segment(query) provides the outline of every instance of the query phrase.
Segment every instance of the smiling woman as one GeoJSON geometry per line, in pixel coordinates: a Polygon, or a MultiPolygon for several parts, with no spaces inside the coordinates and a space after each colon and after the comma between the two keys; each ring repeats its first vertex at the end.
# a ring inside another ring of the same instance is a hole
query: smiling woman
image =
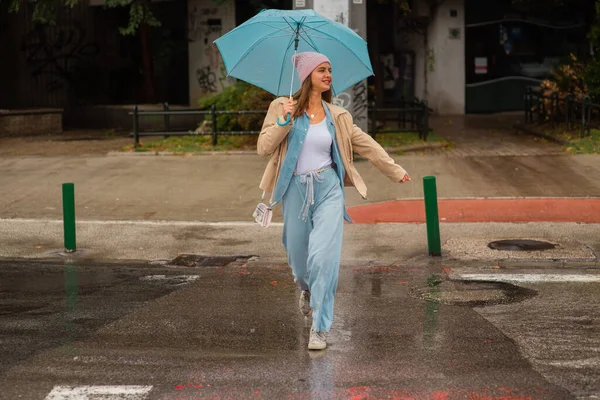
{"type": "Polygon", "coordinates": [[[310,52],[306,52],[293,57],[298,69],[298,74],[302,84],[300,89],[294,97],[297,104],[294,106],[293,102],[285,106],[289,113],[293,107],[294,111],[293,116],[298,117],[307,112],[313,122],[320,122],[325,116],[323,106],[320,101],[332,102],[332,92],[331,88],[332,80],[332,69],[329,60],[322,54],[310,52]],[[313,89],[319,92],[320,96],[315,97],[316,101],[311,104],[309,102],[313,89]],[[310,75],[310,80],[306,78],[310,75]]]}
{"type": "MultiPolygon", "coordinates": [[[[282,97],[272,102],[264,122],[257,144],[257,153],[273,157],[265,170],[260,188],[271,193],[271,207],[281,201],[284,221],[283,242],[296,283],[300,288],[299,307],[302,314],[308,315],[312,312],[312,326],[308,346],[308,350],[323,350],[327,347],[326,339],[333,322],[333,307],[338,278],[344,221],[352,222],[345,208],[344,185],[355,186],[362,196],[366,197],[366,188],[353,163],[353,150],[364,156],[394,182],[402,183],[411,180],[405,170],[397,164],[375,140],[355,125],[350,114],[345,109],[331,104],[332,94],[332,63],[325,55],[314,52],[300,52],[292,58],[301,84],[300,88],[292,98],[282,97]]],[[[344,67],[340,64],[336,71],[344,67]]]]}

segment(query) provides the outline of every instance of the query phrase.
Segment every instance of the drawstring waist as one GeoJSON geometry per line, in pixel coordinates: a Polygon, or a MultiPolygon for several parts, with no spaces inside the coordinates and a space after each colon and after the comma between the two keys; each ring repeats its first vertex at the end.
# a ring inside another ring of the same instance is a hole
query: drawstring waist
{"type": "Polygon", "coordinates": [[[293,176],[299,176],[301,184],[306,184],[306,193],[304,203],[301,212],[302,220],[306,221],[308,216],[308,212],[311,205],[314,205],[314,181],[322,182],[324,179],[321,173],[333,167],[330,165],[328,165],[323,167],[316,170],[306,171],[305,173],[297,174],[294,172],[293,176]]]}
{"type": "Polygon", "coordinates": [[[309,170],[303,173],[298,173],[294,172],[293,175],[296,176],[301,176],[306,175],[313,172],[318,173],[324,172],[326,170],[333,167],[331,166],[333,165],[328,165],[326,166],[325,166],[316,170],[310,171],[309,170]]]}

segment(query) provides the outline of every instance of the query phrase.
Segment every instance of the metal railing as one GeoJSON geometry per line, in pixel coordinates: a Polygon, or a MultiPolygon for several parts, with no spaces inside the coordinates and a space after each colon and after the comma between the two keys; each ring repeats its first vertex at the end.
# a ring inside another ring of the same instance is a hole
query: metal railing
{"type": "MultiPolygon", "coordinates": [[[[267,111],[249,110],[233,111],[217,110],[215,104],[209,110],[203,109],[170,109],[168,103],[163,103],[163,110],[140,110],[136,104],[131,113],[133,120],[133,126],[132,135],[136,149],[140,144],[140,138],[162,136],[166,138],[173,136],[212,135],[212,146],[217,146],[219,136],[254,135],[260,134],[259,130],[222,131],[218,129],[217,115],[266,115],[267,111]],[[188,130],[177,130],[171,129],[171,118],[179,116],[210,116],[210,131],[188,130]],[[163,129],[141,131],[140,126],[140,118],[163,116],[163,129]]],[[[378,108],[372,107],[368,108],[368,113],[371,118],[370,134],[374,139],[378,133],[389,133],[418,132],[420,138],[426,141],[430,130],[428,120],[428,107],[426,102],[425,101],[400,103],[405,107],[393,108],[378,108]],[[385,121],[393,120],[398,122],[398,128],[378,129],[377,122],[379,117],[384,117],[385,121]],[[391,113],[394,117],[390,118],[391,113]]]]}
{"type": "Polygon", "coordinates": [[[430,130],[429,125],[429,108],[426,101],[406,101],[402,100],[398,102],[399,107],[395,108],[376,108],[374,102],[368,111],[371,121],[370,135],[375,138],[378,133],[390,133],[419,132],[419,138],[427,141],[428,134],[430,130]],[[380,120],[378,117],[384,115],[382,119],[386,122],[392,120],[397,122],[397,128],[379,129],[377,125],[380,120]],[[390,113],[393,116],[390,118],[390,113]]]}
{"type": "Polygon", "coordinates": [[[590,135],[591,128],[600,128],[600,104],[592,103],[589,96],[584,96],[582,100],[576,99],[574,95],[570,93],[564,96],[557,92],[552,93],[550,96],[542,94],[538,88],[528,87],[526,91],[524,100],[525,116],[525,123],[549,123],[556,127],[560,123],[565,123],[568,129],[573,129],[578,125],[580,129],[580,138],[590,135]]]}

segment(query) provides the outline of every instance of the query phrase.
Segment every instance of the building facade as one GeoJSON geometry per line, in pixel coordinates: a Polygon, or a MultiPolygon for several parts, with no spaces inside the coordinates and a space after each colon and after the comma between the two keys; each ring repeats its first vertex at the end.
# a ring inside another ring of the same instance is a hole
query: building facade
{"type": "MultiPolygon", "coordinates": [[[[384,105],[392,107],[402,100],[427,100],[431,110],[440,115],[452,115],[519,110],[524,106],[522,96],[527,86],[536,85],[549,76],[552,67],[571,55],[588,55],[590,50],[586,36],[591,12],[573,7],[564,11],[535,10],[527,12],[515,8],[512,0],[413,0],[409,17],[402,15],[396,1],[355,0],[167,0],[154,3],[163,27],[153,30],[151,40],[157,101],[196,107],[200,98],[219,92],[235,81],[227,75],[214,40],[253,16],[264,5],[285,9],[313,7],[316,11],[356,29],[369,43],[372,62],[379,72],[363,86],[339,101],[346,107],[349,99],[355,104],[366,104],[368,98],[372,99],[376,86],[383,89],[384,105]]],[[[34,26],[31,22],[31,10],[26,8],[17,14],[9,14],[5,7],[0,8],[0,52],[8,62],[0,62],[0,77],[3,89],[0,93],[0,108],[65,107],[143,103],[142,89],[144,85],[140,39],[136,36],[120,36],[118,28],[127,24],[128,8],[103,9],[101,0],[91,0],[62,13],[56,25],[51,27],[34,26]]]]}

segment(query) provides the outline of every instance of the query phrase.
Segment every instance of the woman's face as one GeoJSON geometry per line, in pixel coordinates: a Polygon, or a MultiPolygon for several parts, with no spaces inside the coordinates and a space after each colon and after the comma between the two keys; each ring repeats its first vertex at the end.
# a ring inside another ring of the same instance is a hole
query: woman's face
{"type": "Polygon", "coordinates": [[[311,77],[312,88],[317,91],[324,92],[330,90],[332,82],[331,67],[330,63],[326,62],[321,64],[312,72],[311,77]]]}

